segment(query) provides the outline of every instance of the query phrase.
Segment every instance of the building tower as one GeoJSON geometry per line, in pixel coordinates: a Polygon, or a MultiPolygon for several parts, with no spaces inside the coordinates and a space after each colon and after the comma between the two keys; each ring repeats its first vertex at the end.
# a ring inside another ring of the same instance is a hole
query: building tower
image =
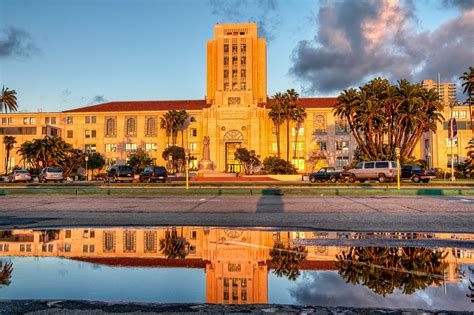
{"type": "Polygon", "coordinates": [[[432,80],[423,80],[422,82],[422,86],[427,89],[434,89],[439,92],[440,98],[443,103],[444,106],[448,106],[456,101],[456,84],[454,83],[438,83],[432,80]]]}
{"type": "Polygon", "coordinates": [[[266,40],[258,37],[256,23],[242,23],[240,24],[221,24],[215,26],[214,39],[207,42],[207,79],[206,102],[212,106],[204,111],[204,117],[209,119],[207,125],[203,130],[204,134],[210,137],[210,155],[217,171],[236,172],[240,165],[234,158],[234,152],[239,147],[245,147],[250,150],[255,150],[259,154],[266,154],[264,142],[265,136],[265,127],[261,122],[265,115],[265,110],[263,105],[266,101],[266,40]]]}

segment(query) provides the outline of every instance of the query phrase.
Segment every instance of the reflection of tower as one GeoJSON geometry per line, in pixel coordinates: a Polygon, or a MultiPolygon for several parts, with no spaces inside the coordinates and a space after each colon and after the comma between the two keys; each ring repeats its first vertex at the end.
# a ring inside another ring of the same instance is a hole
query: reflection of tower
{"type": "Polygon", "coordinates": [[[209,235],[208,250],[204,251],[204,255],[203,259],[210,262],[206,266],[206,303],[237,304],[252,304],[259,303],[263,304],[268,302],[268,270],[266,262],[268,254],[267,243],[271,243],[271,234],[251,231],[212,229],[209,235]]]}

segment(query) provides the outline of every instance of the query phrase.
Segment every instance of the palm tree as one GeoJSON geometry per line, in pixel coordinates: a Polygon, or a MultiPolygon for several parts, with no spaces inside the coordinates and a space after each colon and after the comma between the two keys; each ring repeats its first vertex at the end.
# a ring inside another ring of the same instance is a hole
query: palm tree
{"type": "Polygon", "coordinates": [[[299,270],[299,266],[302,262],[306,260],[307,254],[307,249],[303,246],[286,246],[279,241],[276,241],[273,247],[270,251],[271,262],[275,268],[274,273],[279,277],[286,276],[289,280],[294,281],[298,278],[300,274],[299,270]]]}
{"type": "Polygon", "coordinates": [[[9,90],[3,86],[2,91],[0,97],[0,111],[3,111],[3,108],[7,113],[8,111],[12,112],[17,111],[17,104],[16,91],[14,90],[9,90]]]}
{"type": "Polygon", "coordinates": [[[283,94],[279,92],[278,92],[272,97],[273,101],[273,105],[272,103],[271,109],[269,113],[269,116],[273,123],[275,127],[275,131],[277,143],[277,155],[279,159],[281,155],[280,142],[280,135],[281,135],[280,131],[280,127],[283,123],[284,122],[283,99],[283,94]]]}
{"type": "Polygon", "coordinates": [[[14,147],[14,146],[17,142],[14,136],[4,136],[3,141],[3,142],[5,146],[6,155],[5,168],[5,174],[9,173],[8,172],[8,166],[10,158],[10,152],[14,147]]]}
{"type": "Polygon", "coordinates": [[[160,251],[169,259],[183,259],[187,256],[188,252],[189,243],[183,236],[183,227],[181,227],[181,236],[179,238],[175,227],[173,227],[171,231],[166,230],[165,234],[165,238],[160,239],[160,251]]]}
{"type": "Polygon", "coordinates": [[[166,131],[168,146],[170,145],[170,136],[172,139],[172,145],[175,146],[176,144],[176,137],[178,129],[177,126],[179,114],[179,112],[175,110],[171,110],[166,113],[160,118],[160,128],[166,131]]]}
{"type": "Polygon", "coordinates": [[[464,72],[462,76],[459,77],[460,80],[464,81],[462,84],[463,89],[463,93],[467,95],[467,97],[466,104],[467,102],[469,107],[470,119],[471,128],[474,132],[474,127],[472,121],[472,105],[474,101],[474,67],[469,67],[469,72],[464,72]]]}
{"type": "Polygon", "coordinates": [[[286,160],[289,161],[290,151],[290,120],[291,122],[293,116],[293,112],[297,106],[297,102],[299,95],[294,89],[288,89],[286,93],[284,95],[284,103],[283,105],[284,117],[287,123],[286,128],[286,134],[287,138],[286,140],[287,148],[286,152],[287,152],[286,160]]]}
{"type": "Polygon", "coordinates": [[[4,262],[0,260],[0,287],[10,285],[11,281],[11,278],[13,270],[13,264],[10,262],[4,262]]]}
{"type": "Polygon", "coordinates": [[[302,107],[296,107],[293,112],[292,115],[292,119],[295,123],[295,139],[294,154],[293,158],[296,159],[296,154],[298,142],[298,137],[299,131],[305,120],[307,116],[307,114],[304,108],[302,107]]]}
{"type": "Polygon", "coordinates": [[[189,126],[191,122],[195,122],[196,121],[194,116],[189,115],[185,110],[181,110],[177,112],[176,117],[176,129],[181,132],[181,142],[182,147],[185,147],[184,140],[184,132],[189,126]]]}

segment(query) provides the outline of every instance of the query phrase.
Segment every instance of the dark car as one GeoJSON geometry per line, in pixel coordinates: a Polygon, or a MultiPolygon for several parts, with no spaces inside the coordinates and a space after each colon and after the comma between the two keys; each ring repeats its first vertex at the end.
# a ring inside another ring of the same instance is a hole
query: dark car
{"type": "Polygon", "coordinates": [[[318,181],[320,182],[324,182],[329,181],[333,183],[335,183],[338,181],[345,181],[349,174],[344,171],[340,170],[335,170],[335,168],[333,167],[324,167],[317,171],[309,174],[309,178],[310,182],[314,183],[318,181]]]}
{"type": "Polygon", "coordinates": [[[165,167],[161,166],[148,166],[143,170],[145,171],[141,172],[139,178],[140,182],[155,182],[160,181],[164,183],[166,182],[168,175],[165,167]]]}
{"type": "Polygon", "coordinates": [[[111,182],[133,182],[133,169],[131,166],[127,165],[113,165],[107,172],[106,181],[111,182]]]}
{"type": "Polygon", "coordinates": [[[401,169],[401,176],[400,176],[402,180],[411,180],[416,183],[422,182],[427,183],[432,179],[436,177],[435,171],[430,169],[430,170],[422,168],[421,166],[403,166],[401,169]]]}

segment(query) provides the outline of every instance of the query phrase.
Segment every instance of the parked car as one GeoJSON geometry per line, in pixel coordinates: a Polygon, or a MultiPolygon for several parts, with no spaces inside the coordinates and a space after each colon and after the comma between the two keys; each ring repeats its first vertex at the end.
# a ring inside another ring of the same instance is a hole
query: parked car
{"type": "Polygon", "coordinates": [[[45,183],[49,181],[60,182],[62,183],[64,179],[63,172],[61,168],[56,166],[50,166],[42,169],[38,177],[39,181],[45,183]]]}
{"type": "Polygon", "coordinates": [[[133,182],[133,169],[131,166],[127,165],[113,165],[107,172],[106,181],[109,182],[133,182]]]}
{"type": "Polygon", "coordinates": [[[336,183],[338,181],[345,181],[349,174],[346,172],[342,170],[337,170],[336,171],[334,167],[324,167],[315,172],[309,174],[309,178],[310,182],[314,183],[318,181],[320,182],[324,182],[329,181],[332,183],[336,183]]]}
{"type": "Polygon", "coordinates": [[[19,169],[21,170],[14,170],[8,177],[8,182],[12,183],[17,182],[31,182],[32,180],[32,178],[29,172],[30,171],[19,169]]]}
{"type": "Polygon", "coordinates": [[[396,161],[367,161],[358,163],[354,169],[350,169],[347,171],[349,174],[349,182],[354,182],[357,180],[362,183],[368,180],[377,180],[382,183],[395,180],[397,175],[396,161]]]}
{"type": "Polygon", "coordinates": [[[436,175],[434,170],[430,169],[425,169],[419,166],[403,166],[401,169],[401,176],[400,176],[402,180],[411,180],[416,183],[422,182],[427,183],[432,179],[436,178],[436,175]]]}
{"type": "Polygon", "coordinates": [[[139,181],[142,182],[155,182],[160,181],[164,183],[166,182],[168,175],[165,167],[161,166],[147,166],[144,170],[144,171],[140,173],[139,177],[139,181]]]}

